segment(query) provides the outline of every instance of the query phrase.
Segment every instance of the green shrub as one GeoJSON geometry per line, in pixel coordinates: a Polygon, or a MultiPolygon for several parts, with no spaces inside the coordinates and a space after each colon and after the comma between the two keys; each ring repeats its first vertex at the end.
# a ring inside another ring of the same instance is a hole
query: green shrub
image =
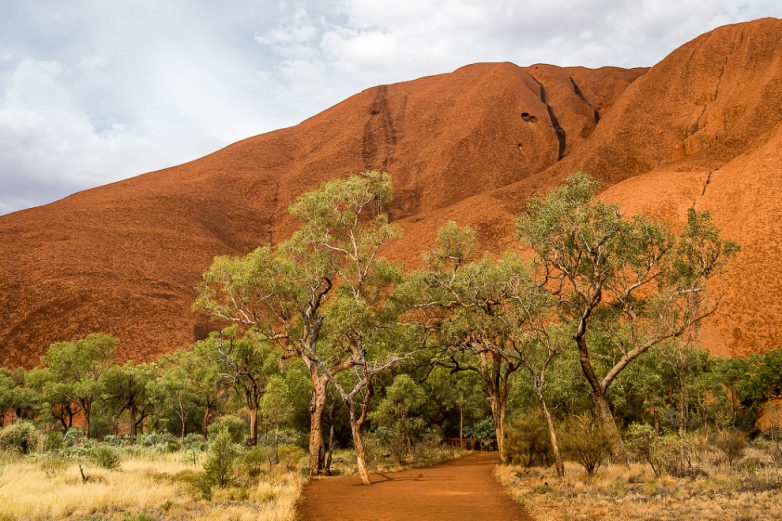
{"type": "Polygon", "coordinates": [[[688,473],[688,462],[682,458],[682,454],[687,450],[686,444],[687,440],[683,440],[674,434],[667,434],[653,439],[651,450],[650,463],[656,474],[666,474],[679,477],[684,476],[688,473]]]}
{"type": "Polygon", "coordinates": [[[63,437],[59,432],[55,431],[49,431],[46,435],[44,441],[43,448],[44,452],[52,452],[57,451],[61,449],[63,445],[63,437]]]}
{"type": "Polygon", "coordinates": [[[306,456],[306,452],[298,446],[286,444],[282,444],[277,447],[277,458],[281,465],[290,470],[296,469],[300,461],[306,456]]]}
{"type": "Polygon", "coordinates": [[[231,482],[234,464],[239,454],[239,450],[233,442],[230,433],[226,428],[217,432],[212,438],[210,442],[206,461],[204,465],[204,475],[207,483],[211,486],[218,486],[222,487],[231,482]]]}
{"type": "Polygon", "coordinates": [[[111,434],[107,435],[103,438],[103,442],[109,445],[115,446],[117,447],[132,444],[133,438],[127,436],[123,436],[111,434]]]}
{"type": "Polygon", "coordinates": [[[192,450],[201,451],[205,450],[206,446],[206,440],[204,436],[200,434],[194,433],[188,433],[185,437],[182,443],[184,448],[188,450],[192,450]]]}
{"type": "Polygon", "coordinates": [[[263,467],[270,468],[274,462],[275,456],[273,449],[265,446],[255,446],[247,449],[239,456],[238,465],[241,467],[252,477],[259,475],[263,467]]]}
{"type": "Polygon", "coordinates": [[[62,442],[67,447],[72,447],[84,444],[87,438],[82,430],[77,427],[72,427],[64,434],[62,442]]]}
{"type": "Polygon", "coordinates": [[[570,459],[582,465],[588,474],[592,475],[598,470],[609,454],[609,444],[601,424],[591,415],[587,414],[570,417],[563,427],[560,435],[563,451],[570,459]]]}
{"type": "Polygon", "coordinates": [[[240,444],[244,443],[245,439],[245,435],[247,428],[245,422],[240,418],[230,415],[226,415],[218,418],[208,427],[208,434],[210,439],[222,430],[226,430],[229,432],[232,442],[240,444]]]}
{"type": "Polygon", "coordinates": [[[42,443],[42,437],[33,424],[26,420],[22,420],[0,429],[0,450],[12,450],[17,451],[22,454],[28,454],[38,449],[42,443]]]}
{"type": "Polygon", "coordinates": [[[91,449],[90,459],[98,466],[110,470],[116,470],[120,467],[121,461],[118,451],[114,448],[107,445],[97,445],[91,449]]]}
{"type": "Polygon", "coordinates": [[[137,444],[143,447],[153,447],[157,446],[164,447],[168,442],[173,441],[173,436],[167,433],[153,432],[136,434],[136,444],[137,444]]]}
{"type": "Polygon", "coordinates": [[[660,474],[655,457],[655,443],[657,442],[658,436],[653,427],[647,424],[637,423],[633,423],[628,427],[625,438],[626,447],[629,452],[636,460],[649,463],[654,472],[658,477],[660,474]]]}
{"type": "Polygon", "coordinates": [[[536,464],[548,466],[551,459],[551,446],[545,420],[538,414],[526,414],[515,417],[510,423],[508,430],[508,438],[506,444],[507,455],[513,463],[520,463],[530,467],[536,464]]]}
{"type": "Polygon", "coordinates": [[[741,458],[748,445],[746,436],[741,430],[733,429],[727,429],[717,432],[713,439],[713,444],[725,457],[730,467],[741,458]]]}

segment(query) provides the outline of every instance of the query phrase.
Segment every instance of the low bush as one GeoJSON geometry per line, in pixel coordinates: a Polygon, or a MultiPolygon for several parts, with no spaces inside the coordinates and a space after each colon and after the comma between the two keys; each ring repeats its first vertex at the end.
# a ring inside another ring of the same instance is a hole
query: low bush
{"type": "Polygon", "coordinates": [[[239,450],[233,441],[230,433],[226,428],[217,432],[212,438],[210,442],[206,461],[204,465],[204,475],[206,482],[209,486],[216,486],[223,487],[230,483],[232,479],[234,464],[239,454],[239,450]]]}
{"type": "Polygon", "coordinates": [[[22,454],[28,454],[39,449],[42,443],[42,436],[31,422],[25,420],[21,420],[1,429],[0,430],[0,450],[10,450],[17,451],[22,454]]]}
{"type": "Polygon", "coordinates": [[[77,427],[71,427],[63,436],[62,442],[65,447],[72,447],[81,445],[85,443],[87,439],[83,431],[77,427]]]}
{"type": "Polygon", "coordinates": [[[589,475],[594,475],[606,459],[609,453],[609,444],[602,427],[591,414],[581,414],[583,415],[572,416],[564,423],[560,435],[563,451],[567,457],[581,465],[589,475]]]}
{"type": "Polygon", "coordinates": [[[306,452],[299,446],[286,444],[282,444],[277,447],[277,457],[280,464],[290,470],[296,469],[300,461],[306,456],[306,452]]]}
{"type": "Polygon", "coordinates": [[[713,437],[713,444],[724,456],[727,462],[730,467],[742,457],[748,445],[745,433],[737,429],[726,429],[716,433],[713,437]]]}
{"type": "Polygon", "coordinates": [[[539,465],[548,466],[552,458],[548,432],[544,419],[537,414],[519,415],[511,421],[508,430],[508,438],[506,444],[507,454],[511,462],[522,464],[528,467],[539,465]]]}
{"type": "Polygon", "coordinates": [[[220,431],[225,430],[229,432],[231,439],[233,443],[242,444],[245,440],[247,427],[244,421],[238,417],[230,415],[225,415],[216,419],[208,428],[208,436],[210,440],[214,436],[220,431]]]}
{"type": "Polygon", "coordinates": [[[165,445],[173,440],[173,436],[167,433],[152,432],[137,434],[135,441],[135,443],[143,447],[152,447],[159,446],[165,449],[165,445]]]}
{"type": "Polygon", "coordinates": [[[55,431],[49,431],[46,435],[43,444],[43,452],[52,452],[57,451],[61,449],[63,445],[63,437],[59,432],[55,431]]]}
{"type": "Polygon", "coordinates": [[[264,468],[270,470],[275,461],[275,455],[272,448],[264,446],[255,446],[244,450],[238,458],[237,465],[247,473],[250,477],[254,478],[261,474],[264,468]]]}
{"type": "Polygon", "coordinates": [[[102,468],[110,470],[117,470],[121,464],[121,459],[117,450],[110,446],[101,444],[92,448],[90,458],[96,465],[102,468]]]}
{"type": "Polygon", "coordinates": [[[190,450],[202,451],[206,449],[206,440],[204,436],[200,434],[194,433],[188,433],[185,437],[182,443],[183,447],[190,450]]]}

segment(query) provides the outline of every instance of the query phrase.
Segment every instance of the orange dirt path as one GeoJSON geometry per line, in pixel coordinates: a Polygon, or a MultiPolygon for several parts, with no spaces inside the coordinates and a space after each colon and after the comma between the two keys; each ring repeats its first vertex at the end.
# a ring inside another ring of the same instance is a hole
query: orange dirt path
{"type": "Polygon", "coordinates": [[[459,521],[463,520],[522,521],[532,521],[531,517],[503,489],[492,476],[492,468],[498,461],[496,455],[480,454],[465,457],[436,467],[415,469],[390,473],[376,473],[371,475],[373,486],[362,486],[357,476],[333,477],[313,480],[304,490],[303,497],[299,505],[299,517],[304,521],[328,520],[333,521],[415,521],[436,520],[459,521]]]}

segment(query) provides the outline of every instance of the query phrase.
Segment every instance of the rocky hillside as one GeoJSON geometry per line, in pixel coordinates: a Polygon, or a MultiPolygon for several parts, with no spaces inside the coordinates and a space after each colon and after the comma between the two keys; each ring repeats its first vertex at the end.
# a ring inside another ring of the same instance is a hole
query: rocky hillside
{"type": "Polygon", "coordinates": [[[297,196],[331,178],[370,168],[386,169],[393,175],[395,196],[390,215],[405,228],[406,240],[395,243],[387,254],[414,266],[444,220],[453,219],[476,226],[486,249],[496,250],[512,243],[511,219],[529,196],[559,184],[570,171],[585,170],[605,183],[604,197],[631,212],[648,211],[674,222],[682,221],[689,207],[712,210],[725,235],[743,245],[739,259],[713,287],[725,295],[719,313],[704,326],[702,340],[720,354],[740,355],[782,345],[782,276],[776,264],[782,253],[782,20],[766,19],[717,29],[684,45],[651,69],[522,67],[509,63],[471,65],[446,74],[369,89],[294,127],[246,139],[197,161],[79,193],[49,205],[0,216],[0,365],[33,365],[50,342],[101,330],[120,337],[123,357],[143,359],[186,345],[206,332],[207,324],[190,311],[196,282],[215,254],[244,253],[259,244],[283,240],[295,227],[285,208],[297,196]]]}

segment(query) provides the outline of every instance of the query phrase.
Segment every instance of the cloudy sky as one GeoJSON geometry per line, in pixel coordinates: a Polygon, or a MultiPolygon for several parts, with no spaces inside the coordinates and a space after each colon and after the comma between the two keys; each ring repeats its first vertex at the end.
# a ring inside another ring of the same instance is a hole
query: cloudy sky
{"type": "Polygon", "coordinates": [[[427,0],[325,0],[319,1],[255,0],[0,0],[0,214],[46,203],[79,190],[194,159],[244,137],[292,125],[365,88],[451,70],[477,61],[512,61],[520,65],[534,64],[647,66],[655,63],[682,43],[717,26],[767,16],[782,17],[782,2],[775,0],[427,0]]]}

